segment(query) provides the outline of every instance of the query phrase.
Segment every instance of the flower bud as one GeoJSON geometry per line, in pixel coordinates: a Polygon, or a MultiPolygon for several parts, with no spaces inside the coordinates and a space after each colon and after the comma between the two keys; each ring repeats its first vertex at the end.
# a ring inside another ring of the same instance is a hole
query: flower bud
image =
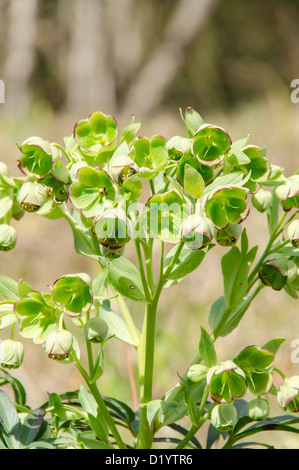
{"type": "Polygon", "coordinates": [[[201,249],[207,246],[211,241],[213,237],[212,224],[210,220],[203,215],[195,214],[191,214],[183,223],[181,232],[181,236],[182,240],[188,248],[195,250],[196,249],[201,249]]]}
{"type": "Polygon", "coordinates": [[[130,221],[126,216],[125,212],[119,208],[117,209],[112,209],[106,211],[95,219],[94,224],[92,228],[93,232],[96,234],[100,244],[111,249],[121,248],[129,241],[132,235],[132,225],[130,221]]]}
{"type": "Polygon", "coordinates": [[[268,416],[270,411],[270,407],[268,402],[266,399],[260,398],[256,398],[249,402],[247,408],[247,412],[249,417],[255,421],[262,420],[266,419],[268,416]]]}
{"type": "Polygon", "coordinates": [[[271,192],[263,190],[261,187],[252,197],[252,203],[255,208],[260,212],[262,213],[267,211],[271,205],[272,201],[272,197],[271,192]]]}
{"type": "Polygon", "coordinates": [[[232,246],[236,243],[240,236],[242,232],[242,226],[239,224],[235,225],[233,224],[229,224],[226,228],[221,230],[217,230],[215,234],[215,238],[217,242],[220,246],[232,246]]]}
{"type": "Polygon", "coordinates": [[[190,380],[194,382],[198,382],[204,379],[206,376],[209,369],[205,366],[201,364],[194,364],[189,368],[188,373],[187,375],[190,380]]]}
{"type": "Polygon", "coordinates": [[[0,251],[8,251],[14,248],[16,244],[17,240],[17,233],[14,227],[11,226],[6,224],[1,224],[0,227],[0,251]]]}
{"type": "Polygon", "coordinates": [[[8,167],[4,162],[0,161],[0,175],[4,175],[5,176],[10,177],[10,172],[8,167]]]}
{"type": "Polygon", "coordinates": [[[33,212],[38,211],[45,202],[47,198],[48,193],[46,187],[36,182],[25,182],[20,189],[18,197],[18,201],[22,209],[28,212],[33,212]]]}
{"type": "Polygon", "coordinates": [[[284,384],[279,387],[277,394],[277,400],[279,405],[285,410],[289,410],[292,412],[299,412],[299,376],[293,376],[285,380],[284,384]]]}
{"type": "Polygon", "coordinates": [[[294,247],[299,248],[299,219],[294,219],[289,226],[287,231],[288,237],[294,247]]]}
{"type": "Polygon", "coordinates": [[[71,351],[73,342],[73,337],[71,333],[66,330],[60,329],[58,330],[53,330],[47,337],[45,345],[45,349],[48,354],[49,358],[57,360],[62,360],[67,359],[71,351]]]}
{"type": "Polygon", "coordinates": [[[211,424],[218,430],[223,432],[227,431],[231,431],[234,427],[237,421],[237,411],[235,407],[231,404],[221,404],[214,407],[211,414],[211,424]]]}
{"type": "Polygon", "coordinates": [[[94,317],[87,321],[84,328],[84,333],[87,340],[96,343],[100,343],[104,341],[106,339],[108,331],[108,325],[103,319],[94,317]]]}
{"type": "Polygon", "coordinates": [[[0,342],[0,363],[2,367],[10,369],[12,368],[16,368],[20,367],[23,361],[24,353],[24,348],[22,343],[9,339],[7,339],[0,342]]]}

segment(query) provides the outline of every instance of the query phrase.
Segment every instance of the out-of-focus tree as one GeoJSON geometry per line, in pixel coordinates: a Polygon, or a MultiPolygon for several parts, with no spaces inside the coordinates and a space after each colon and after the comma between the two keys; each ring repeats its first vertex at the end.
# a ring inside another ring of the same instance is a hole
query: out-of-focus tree
{"type": "Polygon", "coordinates": [[[187,0],[50,0],[3,0],[0,5],[0,57],[1,77],[7,85],[7,105],[18,111],[18,105],[28,106],[31,100],[46,100],[55,109],[88,113],[97,108],[109,113],[121,115],[134,113],[141,119],[156,111],[158,107],[183,107],[191,105],[199,109],[221,108],[225,111],[243,101],[253,99],[274,89],[285,89],[296,76],[299,44],[299,0],[291,0],[187,0]]]}

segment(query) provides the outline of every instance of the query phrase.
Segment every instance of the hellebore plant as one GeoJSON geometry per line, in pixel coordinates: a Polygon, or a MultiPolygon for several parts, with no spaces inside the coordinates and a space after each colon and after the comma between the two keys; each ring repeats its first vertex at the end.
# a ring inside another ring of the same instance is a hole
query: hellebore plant
{"type": "MultiPolygon", "coordinates": [[[[64,146],[33,136],[17,146],[20,151],[18,164],[23,176],[12,177],[6,165],[0,162],[0,249],[5,252],[14,248],[17,242],[15,224],[27,211],[52,219],[65,219],[72,229],[75,252],[99,262],[99,272],[93,280],[86,273],[68,273],[57,279],[47,292],[40,292],[23,280],[16,281],[0,275],[0,328],[10,330],[9,337],[0,342],[0,360],[3,376],[2,383],[12,383],[16,398],[16,409],[10,404],[15,421],[17,412],[35,413],[46,430],[28,443],[29,447],[64,447],[110,449],[140,448],[149,449],[162,442],[179,449],[203,447],[196,437],[198,429],[209,423],[206,446],[210,448],[222,435],[221,445],[225,448],[241,448],[239,441],[267,429],[299,433],[294,414],[269,418],[272,395],[283,410],[298,411],[299,376],[287,378],[274,364],[276,354],[284,338],[275,338],[262,345],[249,345],[241,351],[233,351],[225,361],[218,361],[215,346],[216,340],[229,334],[236,328],[262,288],[283,289],[294,299],[298,299],[299,281],[298,269],[299,263],[299,173],[286,178],[283,168],[270,164],[265,149],[248,143],[248,137],[233,142],[225,129],[205,122],[197,112],[189,108],[181,116],[186,129],[185,136],[175,135],[168,140],[161,136],[137,137],[141,125],[134,120],[120,132],[114,118],[98,111],[76,123],[72,135],[64,139],[64,146]],[[165,289],[171,289],[197,269],[216,244],[222,251],[223,295],[212,304],[208,319],[211,332],[201,328],[197,353],[176,386],[159,398],[153,396],[156,323],[160,296],[165,289]],[[60,395],[52,394],[40,413],[25,406],[22,385],[5,370],[21,367],[24,354],[23,343],[15,339],[15,333],[42,346],[49,359],[76,366],[85,382],[79,391],[60,395]],[[124,341],[135,350],[138,368],[136,380],[139,393],[137,411],[115,398],[104,397],[101,392],[105,363],[104,352],[107,341],[124,341]],[[264,213],[269,233],[268,242],[261,256],[257,257],[258,246],[250,247],[246,231],[250,210],[264,213]],[[159,276],[153,274],[153,245],[160,247],[159,276]],[[135,263],[124,257],[129,243],[135,250],[135,263]],[[141,332],[136,326],[142,304],[145,310],[141,332]],[[187,415],[190,422],[188,430],[177,423],[187,415]],[[111,299],[118,302],[121,316],[112,310],[111,299]],[[283,382],[277,390],[273,377],[275,373],[283,382]],[[169,427],[170,437],[159,434],[160,429],[169,427]]],[[[23,446],[23,442],[9,439],[9,426],[3,424],[3,414],[7,397],[3,392],[0,396],[0,443],[2,447],[23,446]]]]}

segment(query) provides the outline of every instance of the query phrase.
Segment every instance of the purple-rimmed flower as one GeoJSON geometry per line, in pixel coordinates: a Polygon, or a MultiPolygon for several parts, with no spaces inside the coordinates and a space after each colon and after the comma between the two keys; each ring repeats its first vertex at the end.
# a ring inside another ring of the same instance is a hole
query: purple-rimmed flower
{"type": "Polygon", "coordinates": [[[149,139],[145,137],[141,137],[136,140],[134,144],[134,153],[132,153],[132,157],[139,168],[139,173],[142,178],[150,180],[154,178],[165,168],[167,164],[169,159],[167,150],[166,145],[166,140],[164,137],[157,135],[149,139]]]}
{"type": "Polygon", "coordinates": [[[181,232],[181,238],[182,240],[188,248],[195,250],[201,249],[205,247],[210,243],[213,238],[213,225],[211,221],[203,214],[192,214],[183,222],[181,232]]]}
{"type": "Polygon", "coordinates": [[[198,159],[201,164],[207,166],[218,166],[222,161],[225,154],[230,148],[232,143],[230,137],[226,131],[222,128],[211,124],[203,124],[199,129],[197,133],[194,138],[192,145],[192,152],[198,159]]]}
{"type": "Polygon", "coordinates": [[[247,413],[249,417],[253,420],[257,421],[264,420],[268,417],[270,410],[269,402],[266,399],[258,397],[250,401],[247,406],[247,413]]]}
{"type": "Polygon", "coordinates": [[[289,284],[296,279],[298,273],[296,264],[291,260],[290,260],[280,253],[274,253],[266,258],[259,271],[259,276],[261,280],[265,285],[270,287],[275,290],[280,290],[284,288],[288,284],[289,284]]]}
{"type": "Polygon", "coordinates": [[[113,201],[116,195],[114,186],[111,179],[107,173],[107,172],[100,168],[83,167],[78,170],[77,175],[78,181],[70,185],[69,190],[69,200],[76,209],[81,210],[84,216],[88,218],[93,218],[98,214],[102,203],[106,201],[113,201]]]}
{"type": "Polygon", "coordinates": [[[221,230],[227,227],[229,223],[234,224],[238,224],[244,221],[249,214],[250,209],[246,201],[247,196],[247,192],[245,189],[238,187],[220,187],[215,190],[208,193],[205,203],[205,210],[208,216],[212,221],[217,229],[221,230]]]}
{"type": "Polygon", "coordinates": [[[296,375],[286,379],[284,383],[279,387],[277,394],[277,400],[279,405],[285,410],[289,410],[292,412],[299,412],[299,376],[296,375]]]}
{"type": "Polygon", "coordinates": [[[207,376],[207,385],[209,385],[211,397],[215,401],[221,403],[228,403],[234,400],[240,399],[245,393],[247,388],[247,384],[245,374],[233,361],[227,360],[216,365],[209,369],[207,376]]]}
{"type": "Polygon", "coordinates": [[[289,211],[293,208],[299,208],[299,175],[295,174],[283,182],[275,188],[275,192],[282,205],[282,206],[285,211],[289,211]]]}
{"type": "Polygon", "coordinates": [[[32,176],[38,178],[42,178],[46,176],[51,170],[55,160],[59,157],[59,153],[58,149],[47,141],[41,138],[37,137],[31,137],[23,142],[19,147],[21,154],[18,161],[18,165],[21,170],[24,174],[28,176],[32,176]]]}
{"type": "Polygon", "coordinates": [[[272,370],[272,364],[274,360],[274,354],[257,346],[250,346],[243,349],[238,356],[234,358],[234,362],[242,369],[245,374],[249,390],[254,394],[259,395],[268,393],[271,388],[273,383],[272,370]]]}
{"type": "Polygon", "coordinates": [[[103,164],[112,153],[116,147],[116,141],[118,130],[116,121],[112,116],[104,114],[100,112],[95,112],[89,116],[89,118],[80,120],[75,124],[73,134],[74,139],[79,146],[82,152],[87,156],[93,157],[99,163],[103,164]]]}
{"type": "Polygon", "coordinates": [[[91,281],[88,275],[84,273],[65,275],[54,282],[52,294],[54,302],[64,308],[67,314],[72,317],[80,316],[91,308],[93,301],[91,290],[91,281]]]}

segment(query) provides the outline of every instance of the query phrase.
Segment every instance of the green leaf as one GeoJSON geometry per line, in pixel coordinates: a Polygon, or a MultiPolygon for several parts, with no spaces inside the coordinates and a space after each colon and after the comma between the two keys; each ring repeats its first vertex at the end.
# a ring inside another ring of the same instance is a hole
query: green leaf
{"type": "Polygon", "coordinates": [[[273,234],[278,224],[279,214],[279,206],[280,206],[278,197],[276,195],[275,191],[272,191],[271,196],[272,194],[272,202],[270,207],[267,211],[267,216],[268,228],[270,236],[273,234]]]}
{"type": "Polygon", "coordinates": [[[17,412],[11,400],[4,391],[0,390],[0,418],[1,426],[3,430],[3,437],[9,449],[18,449],[23,448],[19,440],[20,432],[20,424],[17,412]]]}
{"type": "Polygon", "coordinates": [[[185,115],[185,119],[184,121],[187,127],[189,137],[194,137],[194,136],[202,125],[204,124],[204,121],[200,114],[190,107],[189,106],[186,110],[185,115]]]}
{"type": "Polygon", "coordinates": [[[97,438],[104,442],[109,443],[109,438],[108,440],[109,433],[109,429],[107,424],[105,420],[101,418],[99,414],[96,418],[92,414],[88,414],[88,418],[92,429],[95,433],[97,438]]]}
{"type": "Polygon", "coordinates": [[[122,257],[117,259],[112,260],[109,266],[109,280],[114,289],[121,294],[130,299],[143,302],[146,300],[145,297],[141,280],[140,274],[137,268],[129,261],[122,257]]]}
{"type": "Polygon", "coordinates": [[[281,345],[285,340],[285,338],[276,338],[269,341],[262,346],[262,349],[264,349],[270,352],[275,355],[278,351],[281,345]]]}
{"type": "Polygon", "coordinates": [[[140,128],[141,124],[137,122],[135,122],[134,118],[133,118],[130,124],[122,130],[120,137],[120,140],[121,144],[124,140],[130,147],[132,145],[140,128]]]}
{"type": "Polygon", "coordinates": [[[78,441],[83,443],[85,448],[90,449],[114,449],[114,447],[110,444],[96,440],[95,435],[94,433],[90,433],[89,431],[83,431],[85,432],[81,432],[78,436],[78,441]]]}
{"type": "Polygon", "coordinates": [[[208,367],[210,367],[214,366],[217,362],[217,357],[215,349],[212,341],[210,336],[202,326],[201,329],[201,336],[199,346],[199,353],[203,360],[205,365],[208,367]]]}
{"type": "Polygon", "coordinates": [[[193,197],[197,199],[200,198],[203,193],[205,188],[205,184],[203,179],[199,172],[194,169],[193,167],[188,164],[186,164],[184,170],[184,188],[186,193],[193,197]]]}
{"type": "Polygon", "coordinates": [[[91,393],[87,391],[87,390],[82,384],[78,395],[78,398],[82,407],[85,412],[94,416],[95,417],[97,416],[98,408],[96,401],[91,393]]]}
{"type": "Polygon", "coordinates": [[[226,312],[227,306],[224,296],[221,296],[214,302],[211,308],[208,320],[209,324],[213,331],[216,329],[221,320],[223,316],[226,312]]]}
{"type": "MultiPolygon", "coordinates": [[[[198,250],[192,250],[185,246],[184,246],[174,267],[171,272],[167,277],[167,279],[176,280],[181,279],[188,275],[188,274],[192,272],[200,265],[203,260],[205,256],[207,251],[206,249],[198,250]]],[[[171,250],[167,256],[165,262],[165,268],[167,269],[168,264],[170,263],[177,249],[177,246],[171,250]]]]}
{"type": "Polygon", "coordinates": [[[15,281],[5,276],[1,275],[0,276],[0,294],[4,300],[15,301],[13,302],[20,300],[18,288],[18,283],[15,281]]]}
{"type": "Polygon", "coordinates": [[[224,286],[224,294],[228,307],[234,309],[242,302],[248,287],[248,276],[251,265],[256,255],[258,247],[257,246],[251,249],[247,254],[243,253],[234,245],[227,254],[223,256],[221,261],[224,286]]]}
{"type": "Polygon", "coordinates": [[[108,336],[113,336],[118,339],[130,345],[137,346],[134,342],[127,326],[124,319],[118,314],[111,310],[110,306],[110,302],[107,300],[103,302],[102,306],[99,311],[100,316],[108,325],[108,336]]]}
{"type": "Polygon", "coordinates": [[[20,436],[20,440],[23,446],[27,446],[34,441],[37,435],[40,430],[43,423],[44,422],[45,410],[39,409],[35,409],[29,413],[26,417],[24,421],[21,425],[20,436]]]}
{"type": "Polygon", "coordinates": [[[28,292],[33,291],[34,289],[32,286],[27,283],[22,279],[20,279],[18,285],[18,293],[21,299],[27,297],[28,292]]]}
{"type": "Polygon", "coordinates": [[[108,284],[108,269],[104,269],[93,279],[92,284],[92,289],[93,299],[97,298],[102,299],[106,297],[107,296],[108,284]]]}

